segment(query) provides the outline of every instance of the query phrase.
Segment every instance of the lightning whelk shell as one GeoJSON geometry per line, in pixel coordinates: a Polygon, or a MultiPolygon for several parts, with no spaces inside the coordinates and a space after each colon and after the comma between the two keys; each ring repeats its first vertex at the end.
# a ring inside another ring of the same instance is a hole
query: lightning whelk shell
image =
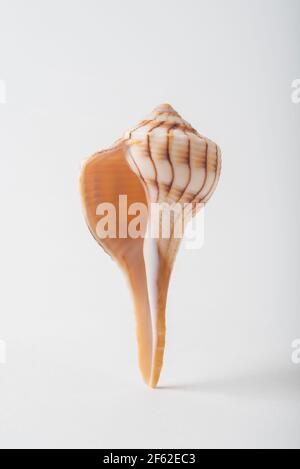
{"type": "Polygon", "coordinates": [[[95,154],[84,163],[81,174],[80,185],[86,221],[92,234],[99,243],[118,263],[129,279],[135,305],[139,359],[140,368],[145,382],[152,387],[156,386],[161,372],[165,342],[165,313],[168,287],[173,264],[181,239],[175,233],[179,218],[176,214],[172,219],[170,229],[166,237],[160,231],[157,237],[151,236],[153,225],[158,225],[158,230],[162,228],[163,217],[167,207],[172,207],[176,204],[187,209],[184,213],[185,224],[197,211],[200,203],[205,203],[213,192],[219,179],[221,164],[221,154],[218,146],[210,140],[202,136],[185,121],[178,114],[169,104],[163,104],[154,109],[150,116],[128,131],[112,147],[95,154]],[[120,231],[127,233],[130,216],[126,219],[120,215],[119,196],[127,195],[127,205],[142,203],[149,209],[141,214],[140,221],[143,228],[141,237],[120,236],[120,231]],[[103,238],[97,229],[99,218],[99,204],[112,203],[116,210],[117,230],[116,236],[103,238]],[[153,203],[160,203],[159,216],[154,217],[153,203]]]}

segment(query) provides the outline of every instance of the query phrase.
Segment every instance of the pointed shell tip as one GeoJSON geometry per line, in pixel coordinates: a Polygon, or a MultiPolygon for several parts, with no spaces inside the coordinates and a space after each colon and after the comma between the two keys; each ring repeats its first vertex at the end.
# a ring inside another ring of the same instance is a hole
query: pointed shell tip
{"type": "Polygon", "coordinates": [[[174,113],[176,112],[173,107],[169,104],[167,103],[163,103],[154,108],[153,112],[167,112],[174,113]]]}

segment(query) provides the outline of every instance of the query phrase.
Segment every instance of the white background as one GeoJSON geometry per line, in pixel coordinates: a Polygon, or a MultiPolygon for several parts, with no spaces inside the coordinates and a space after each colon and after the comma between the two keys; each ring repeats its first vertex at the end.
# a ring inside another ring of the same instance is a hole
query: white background
{"type": "Polygon", "coordinates": [[[0,364],[0,447],[34,447],[160,448],[167,447],[300,447],[300,365],[291,364],[292,341],[300,337],[299,256],[299,194],[300,106],[291,102],[291,82],[300,76],[299,43],[300,2],[295,0],[159,1],[0,0],[0,78],[6,82],[6,104],[0,104],[0,237],[0,339],[6,342],[7,364],[0,364]],[[180,250],[169,292],[166,357],[159,390],[149,390],[142,384],[137,365],[134,318],[130,293],[122,273],[91,237],[83,220],[78,188],[80,161],[111,143],[161,102],[170,102],[195,128],[221,145],[224,167],[219,185],[206,209],[205,246],[199,251],[180,250]]]}

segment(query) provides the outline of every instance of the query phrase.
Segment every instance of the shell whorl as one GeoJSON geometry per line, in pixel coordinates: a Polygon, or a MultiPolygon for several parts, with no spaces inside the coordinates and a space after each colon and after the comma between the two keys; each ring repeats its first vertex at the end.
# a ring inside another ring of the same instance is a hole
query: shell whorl
{"type": "Polygon", "coordinates": [[[126,132],[124,136],[127,147],[126,157],[131,168],[142,180],[145,186],[151,202],[166,202],[171,204],[176,202],[189,203],[203,203],[207,201],[214,190],[219,178],[221,166],[221,153],[219,148],[215,143],[201,135],[168,104],[163,104],[154,109],[147,119],[143,120],[136,126],[126,132]]]}

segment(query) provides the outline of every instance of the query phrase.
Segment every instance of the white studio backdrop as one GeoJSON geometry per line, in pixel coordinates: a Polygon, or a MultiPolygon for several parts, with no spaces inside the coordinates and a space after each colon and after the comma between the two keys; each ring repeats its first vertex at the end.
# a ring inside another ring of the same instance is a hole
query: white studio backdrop
{"type": "Polygon", "coordinates": [[[0,362],[0,447],[105,448],[300,447],[300,365],[292,361],[292,342],[300,337],[299,258],[299,197],[300,105],[292,97],[292,82],[300,77],[299,30],[300,1],[292,0],[121,1],[71,0],[40,1],[0,0],[0,202],[1,224],[0,263],[0,335],[2,355],[0,362]],[[80,161],[110,144],[161,102],[169,102],[195,128],[218,143],[222,149],[223,167],[220,182],[205,212],[205,244],[200,250],[181,249],[177,258],[170,289],[167,314],[167,346],[160,388],[154,391],[144,387],[137,366],[135,330],[132,299],[121,271],[91,238],[83,219],[78,187],[80,161]]]}

